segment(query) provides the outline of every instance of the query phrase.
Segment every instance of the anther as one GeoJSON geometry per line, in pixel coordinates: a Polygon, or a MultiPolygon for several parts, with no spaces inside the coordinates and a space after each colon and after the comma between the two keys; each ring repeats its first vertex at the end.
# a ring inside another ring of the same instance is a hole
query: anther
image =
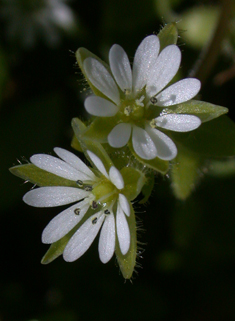
{"type": "Polygon", "coordinates": [[[96,216],[92,221],[93,226],[95,224],[96,224],[98,219],[97,218],[96,216]]]}
{"type": "Polygon", "coordinates": [[[130,90],[128,89],[124,89],[123,92],[124,90],[124,94],[130,94],[130,90]]]}
{"type": "Polygon", "coordinates": [[[105,215],[109,215],[110,213],[110,212],[107,208],[104,212],[105,215]]]}
{"type": "Polygon", "coordinates": [[[158,101],[159,100],[155,97],[151,97],[150,100],[150,101],[153,105],[157,103],[158,101]]]}
{"type": "Polygon", "coordinates": [[[83,187],[83,181],[81,180],[77,180],[76,182],[79,187],[83,187]]]}
{"type": "Polygon", "coordinates": [[[155,119],[153,119],[150,121],[150,125],[152,128],[156,128],[157,127],[155,119]]]}
{"type": "Polygon", "coordinates": [[[127,106],[126,108],[125,106],[124,113],[126,116],[130,116],[131,112],[132,112],[132,108],[129,106],[127,106]]]}
{"type": "Polygon", "coordinates": [[[78,208],[77,207],[74,211],[74,212],[75,215],[79,215],[80,213],[80,209],[78,208]]]}
{"type": "Polygon", "coordinates": [[[92,209],[96,209],[98,206],[97,202],[93,201],[92,202],[92,206],[91,204],[92,209]]]}
{"type": "Polygon", "coordinates": [[[84,187],[85,191],[92,191],[92,186],[88,185],[84,187]]]}

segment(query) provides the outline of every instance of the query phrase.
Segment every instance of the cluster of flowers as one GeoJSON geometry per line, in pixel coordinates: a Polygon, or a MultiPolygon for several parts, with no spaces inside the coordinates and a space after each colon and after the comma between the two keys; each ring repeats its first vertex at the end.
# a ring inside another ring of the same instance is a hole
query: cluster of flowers
{"type": "Polygon", "coordinates": [[[41,186],[29,191],[23,198],[24,202],[34,207],[52,207],[73,204],[51,220],[44,230],[42,236],[42,243],[52,244],[42,263],[48,263],[62,253],[65,260],[71,262],[82,256],[91,245],[100,230],[98,250],[100,259],[103,263],[107,263],[115,253],[124,278],[131,278],[135,265],[137,248],[135,215],[131,201],[137,197],[148,180],[145,175],[146,169],[162,172],[167,170],[168,163],[177,156],[177,147],[171,136],[171,132],[188,132],[196,129],[201,125],[200,110],[196,116],[187,104],[200,90],[200,81],[193,78],[186,78],[168,86],[181,65],[181,53],[176,44],[170,44],[162,48],[158,35],[149,35],[141,42],[135,54],[132,68],[126,53],[121,46],[114,44],[109,51],[109,66],[84,48],[80,48],[76,54],[79,65],[94,94],[86,98],[84,105],[88,113],[95,116],[87,127],[78,119],[74,119],[72,123],[75,135],[72,145],[78,150],[82,151],[92,166],[88,166],[72,153],[60,148],[53,149],[58,157],[42,154],[32,155],[30,164],[20,166],[11,172],[41,186]],[[46,173],[47,183],[40,178],[46,173]],[[178,112],[180,106],[185,106],[179,110],[187,110],[187,112],[178,112]],[[23,175],[22,166],[27,173],[23,175]]]}

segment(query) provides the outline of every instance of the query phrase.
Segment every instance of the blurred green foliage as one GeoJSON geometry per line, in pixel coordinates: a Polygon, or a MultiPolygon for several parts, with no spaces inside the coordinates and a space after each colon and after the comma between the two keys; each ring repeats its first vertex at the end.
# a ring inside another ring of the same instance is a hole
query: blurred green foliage
{"type": "MultiPolygon", "coordinates": [[[[52,152],[54,146],[68,148],[72,138],[71,119],[78,116],[84,118],[83,100],[88,92],[81,92],[84,84],[73,53],[80,47],[85,47],[106,60],[109,47],[114,43],[122,44],[131,59],[138,44],[147,34],[158,33],[161,25],[172,20],[181,21],[182,25],[179,35],[179,43],[183,52],[181,76],[186,77],[193,66],[216,23],[215,12],[221,14],[221,1],[202,1],[199,8],[197,1],[172,1],[148,0],[139,2],[132,0],[120,1],[94,0],[65,2],[72,14],[73,30],[69,32],[55,24],[49,13],[50,23],[41,17],[44,24],[37,24],[37,32],[29,33],[34,42],[24,42],[24,28],[20,29],[23,11],[16,8],[23,0],[0,2],[1,37],[0,42],[0,116],[1,162],[0,180],[1,198],[1,238],[2,254],[0,288],[0,321],[27,321],[32,320],[49,321],[106,320],[196,320],[233,320],[235,315],[235,238],[234,191],[235,175],[234,158],[231,151],[219,159],[211,159],[219,144],[226,146],[226,140],[232,139],[226,131],[229,125],[224,123],[220,132],[214,133],[217,140],[208,143],[208,149],[204,151],[207,156],[200,161],[200,169],[197,173],[198,180],[188,177],[187,184],[192,180],[193,194],[184,201],[178,200],[172,195],[171,180],[166,176],[156,176],[154,188],[147,207],[136,205],[140,240],[138,276],[130,283],[123,284],[114,259],[105,266],[99,262],[96,243],[80,260],[70,264],[60,259],[46,266],[40,264],[40,260],[46,249],[40,242],[40,235],[43,228],[60,209],[33,209],[22,203],[21,198],[31,187],[10,174],[8,168],[19,161],[25,163],[33,153],[52,152]],[[17,34],[13,24],[18,21],[17,34]],[[49,39],[59,40],[52,43],[49,39]]],[[[231,6],[231,18],[226,36],[222,41],[218,57],[200,93],[202,100],[230,108],[229,118],[235,120],[234,107],[235,101],[234,94],[235,82],[233,68],[235,51],[234,7],[231,6]],[[218,87],[213,81],[219,73],[222,78],[218,87]]],[[[201,147],[195,145],[193,135],[187,146],[192,151],[201,147]]],[[[213,121],[203,125],[205,129],[213,133],[213,121]]]]}

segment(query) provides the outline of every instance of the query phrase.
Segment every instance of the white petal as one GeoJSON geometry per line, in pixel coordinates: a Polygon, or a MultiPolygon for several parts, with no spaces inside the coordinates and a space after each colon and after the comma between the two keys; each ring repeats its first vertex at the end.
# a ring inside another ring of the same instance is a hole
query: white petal
{"type": "Polygon", "coordinates": [[[84,216],[90,206],[86,199],[74,205],[63,211],[51,220],[48,225],[47,225],[43,231],[42,236],[42,242],[46,244],[50,244],[55,242],[62,238],[64,236],[75,226],[79,223],[84,216]],[[75,214],[77,211],[79,214],[75,214]]]}
{"type": "Polygon", "coordinates": [[[84,104],[86,111],[92,115],[102,117],[109,117],[113,116],[118,112],[118,108],[116,105],[109,101],[101,97],[97,96],[90,96],[85,100],[84,104]]]}
{"type": "Polygon", "coordinates": [[[119,204],[118,203],[116,219],[117,233],[120,249],[123,255],[124,255],[128,252],[130,245],[130,233],[129,228],[126,217],[121,208],[119,204]]]}
{"type": "Polygon", "coordinates": [[[177,149],[173,141],[166,135],[160,131],[156,129],[151,128],[150,126],[146,126],[146,130],[150,136],[156,147],[157,151],[157,157],[164,160],[171,160],[176,157],[177,153],[177,149]]]}
{"type": "Polygon", "coordinates": [[[135,126],[134,125],[133,130],[132,139],[133,147],[137,155],[144,159],[152,159],[156,157],[157,155],[157,150],[155,145],[148,133],[143,129],[139,127],[135,126]]]}
{"type": "Polygon", "coordinates": [[[123,194],[119,194],[119,203],[124,213],[128,216],[130,216],[130,205],[127,199],[123,194]]]}
{"type": "Polygon", "coordinates": [[[82,172],[79,171],[59,158],[50,155],[42,154],[37,154],[30,157],[30,160],[33,164],[41,169],[45,170],[58,176],[74,181],[80,180],[84,180],[88,179],[88,176],[82,172]]]}
{"type": "Polygon", "coordinates": [[[67,163],[71,165],[73,167],[78,171],[86,175],[88,180],[95,180],[95,178],[96,178],[94,174],[84,162],[78,157],[72,153],[64,149],[56,147],[55,149],[54,147],[54,152],[63,160],[67,163]]]}
{"type": "Polygon", "coordinates": [[[131,125],[128,123],[121,123],[117,125],[116,125],[109,134],[108,136],[108,140],[109,144],[113,147],[118,148],[122,147],[126,145],[130,138],[131,132],[131,125]]]}
{"type": "Polygon", "coordinates": [[[93,152],[89,151],[87,151],[88,155],[89,156],[91,160],[99,171],[107,178],[109,179],[108,173],[107,172],[102,162],[99,157],[96,156],[93,152]]]}
{"type": "Polygon", "coordinates": [[[188,78],[181,80],[172,85],[165,89],[159,94],[156,96],[157,100],[157,105],[160,106],[168,106],[173,105],[187,101],[191,99],[199,92],[201,85],[200,81],[198,79],[192,78],[188,78]]]}
{"type": "Polygon", "coordinates": [[[34,189],[30,191],[24,195],[23,200],[26,204],[36,207],[53,207],[72,203],[80,200],[88,196],[89,196],[90,192],[85,191],[78,188],[72,187],[56,186],[53,186],[49,187],[41,187],[34,189]]]}
{"type": "Polygon", "coordinates": [[[130,63],[128,57],[126,53],[121,46],[120,46],[116,44],[111,47],[111,48],[109,52],[109,57],[110,67],[114,77],[117,83],[122,90],[123,91],[126,89],[132,90],[132,73],[130,63]]]}
{"type": "Polygon", "coordinates": [[[154,35],[149,35],[151,36],[146,37],[140,44],[135,54],[133,65],[133,88],[135,92],[136,92],[140,90],[146,85],[149,73],[152,69],[156,61],[159,51],[160,47],[160,43],[158,37],[154,35]]]}
{"type": "Polygon", "coordinates": [[[166,86],[170,82],[177,72],[179,68],[181,60],[181,53],[179,49],[176,45],[170,45],[164,48],[158,57],[156,62],[149,73],[149,77],[147,83],[146,91],[149,97],[151,97],[156,94],[166,86]]]}
{"type": "Polygon", "coordinates": [[[112,166],[109,171],[109,177],[111,182],[119,189],[123,189],[124,187],[124,181],[122,176],[118,169],[116,167],[112,166]]]}
{"type": "Polygon", "coordinates": [[[87,219],[85,222],[71,238],[68,243],[64,250],[63,255],[65,261],[70,262],[74,261],[82,256],[88,249],[91,245],[99,231],[105,217],[105,216],[102,212],[98,212],[100,213],[95,214],[87,219]]]}
{"type": "Polygon", "coordinates": [[[120,97],[118,88],[114,80],[106,68],[97,60],[93,58],[89,57],[89,58],[85,59],[84,64],[83,62],[85,72],[92,84],[106,96],[112,100],[112,101],[118,105],[120,102],[120,97]]]}
{"type": "Polygon", "coordinates": [[[161,116],[156,118],[155,120],[157,126],[166,129],[179,132],[186,132],[191,131],[199,127],[201,123],[201,120],[197,117],[193,115],[177,114],[169,114],[167,115],[161,116]]]}
{"type": "Polygon", "coordinates": [[[115,222],[113,213],[112,213],[105,217],[106,218],[101,231],[98,246],[99,256],[102,263],[107,263],[112,257],[114,253],[115,247],[115,222]]]}

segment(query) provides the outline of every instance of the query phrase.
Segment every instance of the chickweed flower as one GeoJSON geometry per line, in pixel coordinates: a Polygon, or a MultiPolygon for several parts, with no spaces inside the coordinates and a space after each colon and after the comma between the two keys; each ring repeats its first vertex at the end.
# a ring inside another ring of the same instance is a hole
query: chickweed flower
{"type": "Polygon", "coordinates": [[[157,157],[164,160],[171,160],[177,156],[177,147],[170,137],[165,134],[165,130],[168,131],[185,132],[192,131],[200,126],[201,120],[197,116],[185,114],[178,114],[169,108],[177,104],[185,102],[193,98],[200,91],[200,81],[194,78],[187,78],[179,81],[172,85],[166,87],[176,74],[180,66],[181,58],[181,53],[178,47],[174,44],[166,47],[160,52],[160,43],[159,38],[155,35],[150,35],[143,40],[137,49],[134,58],[132,70],[127,55],[121,46],[116,44],[112,46],[109,52],[109,66],[107,66],[99,60],[91,56],[85,59],[83,63],[84,73],[87,79],[101,94],[100,96],[89,96],[85,101],[85,108],[89,114],[99,117],[106,117],[115,118],[114,126],[107,136],[107,140],[110,145],[115,148],[120,148],[124,146],[131,140],[132,145],[136,154],[143,159],[149,160],[157,157]]]}
{"type": "Polygon", "coordinates": [[[86,165],[76,156],[72,153],[61,148],[55,148],[54,151],[61,158],[43,154],[38,154],[31,156],[30,161],[37,167],[66,179],[76,182],[77,187],[59,186],[48,186],[36,188],[26,193],[23,199],[26,204],[36,207],[52,207],[76,203],[63,211],[50,221],[42,233],[42,242],[48,244],[54,243],[63,237],[82,221],[83,223],[78,228],[65,247],[63,254],[65,261],[74,261],[83,255],[91,245],[101,228],[98,248],[100,260],[106,264],[112,257],[114,253],[116,240],[118,241],[120,250],[123,255],[127,253],[130,247],[130,231],[126,217],[131,215],[131,206],[130,202],[124,194],[124,181],[122,175],[116,167],[111,166],[108,173],[103,163],[93,152],[87,151],[88,155],[95,166],[92,170],[86,165]],[[92,215],[89,214],[89,208],[93,211],[92,215]]]}

